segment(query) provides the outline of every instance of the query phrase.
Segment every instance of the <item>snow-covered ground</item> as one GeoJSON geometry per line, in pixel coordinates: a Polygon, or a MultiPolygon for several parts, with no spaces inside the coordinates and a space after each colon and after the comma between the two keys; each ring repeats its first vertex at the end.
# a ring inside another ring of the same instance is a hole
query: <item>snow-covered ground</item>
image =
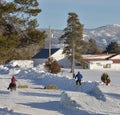
{"type": "MultiPolygon", "coordinates": [[[[0,115],[120,115],[120,71],[107,71],[110,77],[111,81],[110,85],[106,86],[106,85],[102,83],[100,79],[102,74],[105,71],[86,70],[75,70],[76,74],[79,71],[83,74],[82,85],[82,87],[76,87],[75,84],[75,79],[73,79],[69,69],[62,69],[62,71],[58,74],[54,74],[54,75],[47,72],[42,65],[38,67],[32,67],[27,65],[27,67],[22,64],[22,67],[13,67],[14,62],[12,62],[13,64],[7,65],[1,65],[0,68],[0,115]],[[12,92],[10,92],[7,88],[10,82],[12,75],[15,75],[18,81],[17,82],[17,86],[24,85],[28,85],[28,88],[17,88],[17,90],[12,92]],[[43,87],[49,85],[54,85],[58,87],[58,90],[53,90],[43,89],[43,87]]],[[[18,62],[21,63],[23,62],[18,62]]]]}

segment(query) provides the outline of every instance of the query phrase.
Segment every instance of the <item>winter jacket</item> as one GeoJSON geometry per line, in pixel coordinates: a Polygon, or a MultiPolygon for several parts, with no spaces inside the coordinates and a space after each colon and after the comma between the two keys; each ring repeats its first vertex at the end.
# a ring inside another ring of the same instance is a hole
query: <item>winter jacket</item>
{"type": "Polygon", "coordinates": [[[76,76],[77,79],[82,79],[83,78],[82,74],[78,73],[76,76]]]}
{"type": "Polygon", "coordinates": [[[12,83],[15,83],[17,81],[15,77],[12,77],[11,80],[12,83]]]}

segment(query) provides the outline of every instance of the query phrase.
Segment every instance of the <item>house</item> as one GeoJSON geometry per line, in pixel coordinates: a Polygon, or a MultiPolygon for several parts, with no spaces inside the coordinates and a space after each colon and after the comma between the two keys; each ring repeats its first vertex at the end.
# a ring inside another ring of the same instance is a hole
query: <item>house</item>
{"type": "MultiPolygon", "coordinates": [[[[71,66],[70,65],[70,64],[66,56],[62,53],[63,51],[62,47],[61,49],[59,48],[52,48],[51,51],[51,57],[52,57],[58,61],[58,62],[61,66],[62,67],[66,68],[71,66]]],[[[49,55],[49,49],[41,49],[40,52],[38,52],[35,56],[34,54],[33,59],[34,65],[35,67],[41,64],[44,64],[47,59],[48,59],[49,55]]]]}
{"type": "MultiPolygon", "coordinates": [[[[99,54],[97,55],[82,55],[82,56],[85,61],[87,65],[86,68],[92,70],[120,70],[120,54],[99,54]]],[[[63,49],[61,48],[54,48],[52,49],[51,50],[51,57],[52,57],[58,61],[58,63],[62,66],[60,67],[69,68],[71,67],[71,65],[68,59],[65,55],[66,54],[61,53],[63,52],[63,49]]],[[[33,55],[33,60],[34,66],[38,66],[40,64],[44,64],[47,59],[48,59],[49,55],[49,49],[41,49],[40,52],[38,52],[34,57],[33,55]]],[[[81,68],[80,66],[79,68],[81,68]]],[[[77,69],[77,66],[76,67],[77,69]]]]}
{"type": "MultiPolygon", "coordinates": [[[[46,63],[44,62],[48,59],[49,55],[49,49],[41,49],[37,54],[32,57],[34,62],[34,66],[38,66],[40,64],[46,63]]],[[[55,52],[59,50],[58,48],[54,48],[56,49],[51,49],[51,55],[55,53],[55,52]]]]}
{"type": "Polygon", "coordinates": [[[93,70],[91,69],[102,70],[100,69],[104,70],[102,69],[107,70],[120,70],[120,54],[100,54],[98,55],[83,55],[83,57],[87,64],[88,69],[90,69],[93,70]]]}

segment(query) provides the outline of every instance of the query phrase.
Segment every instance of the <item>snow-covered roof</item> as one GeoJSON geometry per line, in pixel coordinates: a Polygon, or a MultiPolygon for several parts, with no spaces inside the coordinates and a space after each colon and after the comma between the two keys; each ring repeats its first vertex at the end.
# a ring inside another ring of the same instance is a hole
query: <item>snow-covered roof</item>
{"type": "Polygon", "coordinates": [[[108,63],[111,64],[114,62],[111,60],[99,60],[95,61],[90,61],[90,63],[95,63],[108,64],[108,63]]]}
{"type": "Polygon", "coordinates": [[[112,56],[114,54],[97,54],[95,55],[83,55],[84,60],[85,59],[89,59],[94,60],[92,59],[97,60],[102,60],[112,56]]]}
{"type": "Polygon", "coordinates": [[[110,60],[114,63],[120,63],[120,55],[118,54],[100,54],[96,55],[83,55],[83,58],[87,61],[105,61],[109,60],[110,62],[110,60]]]}

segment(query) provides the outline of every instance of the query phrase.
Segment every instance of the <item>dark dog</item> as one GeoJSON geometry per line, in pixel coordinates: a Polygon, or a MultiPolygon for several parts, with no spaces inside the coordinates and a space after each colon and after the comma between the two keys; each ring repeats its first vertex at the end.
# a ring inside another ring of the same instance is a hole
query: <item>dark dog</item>
{"type": "Polygon", "coordinates": [[[14,83],[10,83],[8,89],[7,87],[8,91],[10,88],[10,91],[16,90],[16,84],[14,83]]]}

